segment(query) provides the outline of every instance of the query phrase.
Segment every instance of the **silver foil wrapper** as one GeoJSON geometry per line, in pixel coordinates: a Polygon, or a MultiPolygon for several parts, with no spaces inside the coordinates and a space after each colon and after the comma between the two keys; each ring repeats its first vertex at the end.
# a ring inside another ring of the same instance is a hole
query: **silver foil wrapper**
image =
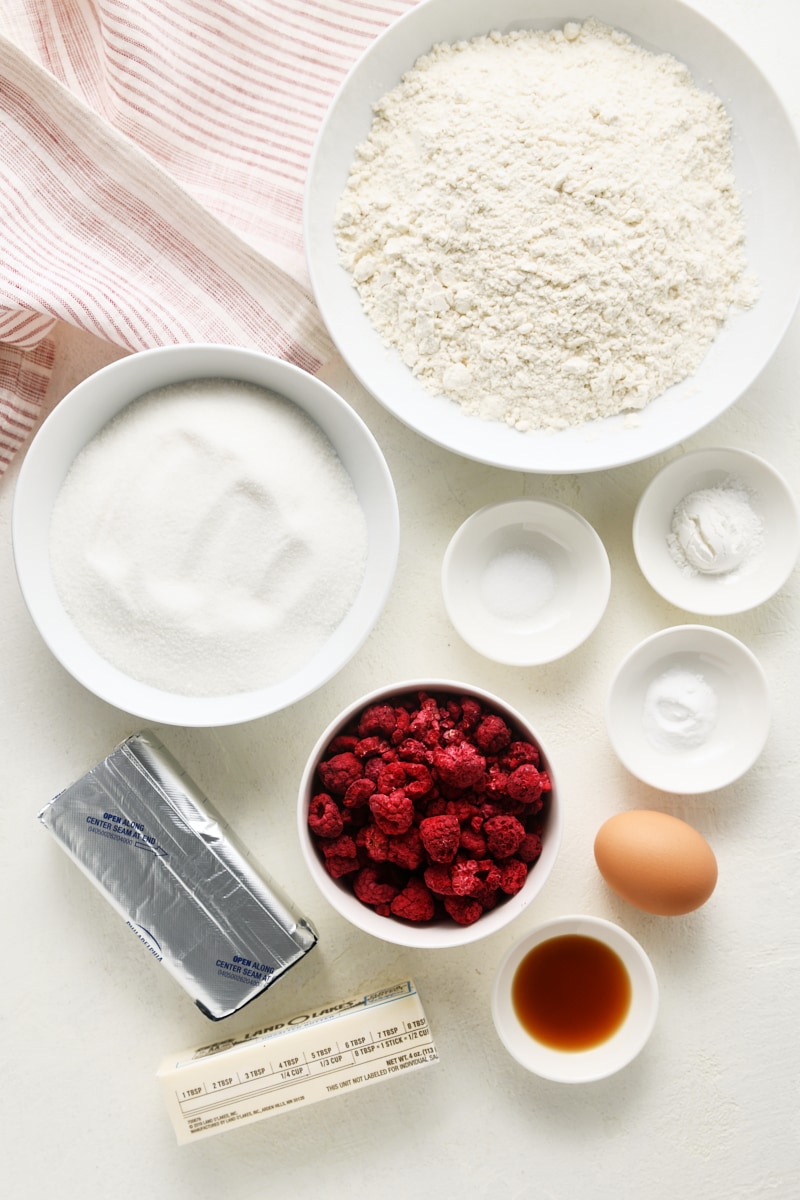
{"type": "Polygon", "coordinates": [[[193,998],[198,1007],[213,1021],[229,1016],[260,995],[316,944],[317,933],[254,865],[202,793],[151,731],[143,731],[120,744],[106,759],[58,795],[39,813],[39,818],[140,939],[193,998]]]}

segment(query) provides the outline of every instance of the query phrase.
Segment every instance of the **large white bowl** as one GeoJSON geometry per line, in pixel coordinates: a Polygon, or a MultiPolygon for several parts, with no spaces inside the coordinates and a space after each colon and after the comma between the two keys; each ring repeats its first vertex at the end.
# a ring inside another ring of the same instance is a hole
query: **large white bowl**
{"type": "Polygon", "coordinates": [[[399,546],[399,520],[395,489],[381,450],[361,418],[329,387],[296,366],[248,349],[215,345],[182,345],[144,351],[116,361],[83,381],[58,404],[37,433],[23,461],[15,493],[12,523],[13,550],[20,587],[32,619],[55,657],[83,685],[106,702],[149,721],[188,726],[222,726],[251,720],[285,708],[321,686],[339,670],[363,644],[385,604],[394,577],[399,546]],[[187,696],[165,691],[132,678],[107,662],[90,646],[64,610],[53,581],[49,553],[50,518],[57,495],[76,456],[101,428],[128,404],[150,390],[174,383],[216,377],[248,382],[276,392],[309,415],[330,440],[352,480],[367,522],[368,554],[363,584],[348,614],[317,654],[290,677],[257,690],[222,696],[187,696]]]}
{"type": "Polygon", "coordinates": [[[552,762],[537,733],[520,713],[496,696],[475,686],[447,680],[411,680],[378,689],[352,702],[323,732],[311,752],[300,783],[297,824],[301,850],[307,866],[320,892],[335,910],[355,928],[392,944],[424,949],[444,949],[472,943],[505,927],[528,908],[545,886],[556,860],[562,836],[562,803],[552,762]],[[547,803],[541,855],[531,868],[521,890],[482,914],[472,925],[464,926],[445,919],[417,924],[381,915],[357,899],[346,879],[334,879],[325,868],[309,832],[308,821],[309,806],[315,791],[315,773],[326,747],[360,711],[373,704],[390,702],[391,698],[421,691],[471,697],[503,716],[521,736],[536,743],[541,753],[541,761],[551,778],[552,788],[547,803]]]}
{"type": "Polygon", "coordinates": [[[305,240],[313,289],[327,327],[349,367],[371,393],[400,420],[435,443],[471,459],[511,469],[552,474],[598,470],[645,459],[692,435],[718,416],[745,392],[777,348],[795,311],[800,291],[800,151],[792,124],[768,81],[742,48],[712,22],[678,0],[600,0],[595,4],[565,0],[425,0],[389,27],[368,49],[343,82],[322,125],[309,167],[305,213],[305,240]],[[339,263],[334,234],[335,207],[344,189],[357,146],[368,136],[373,106],[433,44],[519,28],[552,28],[592,16],[626,32],[646,49],[669,52],[688,66],[699,86],[710,88],[722,99],[733,121],[736,178],[744,209],[749,269],[758,277],[762,295],[755,306],[732,319],[714,343],[697,372],[646,406],[635,427],[623,415],[560,431],[519,432],[502,424],[468,416],[455,402],[424,390],[395,351],[387,348],[365,314],[349,274],[339,263]]]}

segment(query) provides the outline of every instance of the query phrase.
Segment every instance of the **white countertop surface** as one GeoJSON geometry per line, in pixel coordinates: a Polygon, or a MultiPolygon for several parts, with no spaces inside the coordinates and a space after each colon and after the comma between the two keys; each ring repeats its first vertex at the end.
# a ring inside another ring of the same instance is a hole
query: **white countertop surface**
{"type": "MultiPolygon", "coordinates": [[[[211,730],[158,727],[164,742],[319,931],[320,946],[262,998],[223,1025],[234,1032],[412,976],[418,985],[440,1054],[438,1065],[178,1149],[154,1075],[163,1058],[218,1034],[161,966],[151,958],[35,819],[40,808],[141,724],[91,696],[58,666],[32,625],[16,585],[9,526],[17,464],[0,484],[0,662],[2,666],[2,888],[5,936],[2,1065],[3,1192],[14,1200],[31,1197],[195,1200],[410,1194],[430,1200],[464,1197],[530,1200],[619,1197],[788,1200],[800,1194],[798,987],[800,980],[798,884],[800,757],[798,753],[800,576],[797,570],[777,596],[749,614],[705,621],[737,636],[758,656],[768,676],[774,708],[770,737],[761,759],[740,782],[710,795],[680,798],[639,785],[613,756],[603,717],[607,686],[623,655],[650,632],[697,619],[659,600],[638,571],[630,540],[636,500],[660,466],[685,450],[706,446],[739,446],[767,458],[796,488],[800,430],[800,322],[797,317],[772,361],[743,399],[709,428],[655,460],[596,474],[547,478],[484,467],[435,447],[395,421],[334,361],[321,376],[355,407],[380,441],[397,486],[401,517],[401,558],[389,605],[362,650],[333,681],[289,710],[245,726],[211,730]],[[558,765],[565,810],[564,844],[551,879],[535,904],[505,931],[458,951],[411,951],[376,941],[348,926],[322,900],[303,865],[295,833],[296,790],[305,759],[320,732],[345,704],[376,687],[415,677],[449,678],[486,687],[527,714],[558,765]],[[594,525],[609,553],[613,581],[608,609],[593,637],[565,659],[539,669],[515,669],[492,664],[464,646],[445,616],[439,580],[441,557],[453,532],[468,515],[491,500],[544,496],[571,505],[594,525]],[[662,1002],[655,1032],[642,1054],[620,1074],[587,1086],[556,1085],[527,1074],[506,1054],[491,1025],[490,990],[496,967],[512,942],[543,919],[584,912],[615,920],[642,943],[658,975],[662,1002]],[[719,859],[719,885],[709,902],[695,914],[671,919],[649,916],[619,901],[600,879],[591,853],[595,832],[607,816],[630,807],[654,807],[686,819],[706,836],[719,859]]],[[[800,9],[788,0],[708,0],[695,5],[743,42],[767,71],[796,121],[800,112],[800,9]]],[[[120,351],[61,325],[51,402],[120,351]]]]}

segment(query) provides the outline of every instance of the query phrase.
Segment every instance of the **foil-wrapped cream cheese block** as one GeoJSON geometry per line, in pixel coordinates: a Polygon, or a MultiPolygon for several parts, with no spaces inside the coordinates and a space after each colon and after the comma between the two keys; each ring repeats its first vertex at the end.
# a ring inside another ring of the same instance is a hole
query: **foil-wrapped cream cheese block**
{"type": "Polygon", "coordinates": [[[317,943],[316,931],[253,863],[200,790],[152,732],[143,730],[119,745],[105,760],[55,797],[38,815],[42,822],[146,946],[187,991],[204,1014],[215,1021],[227,1017],[264,992],[317,943]]]}

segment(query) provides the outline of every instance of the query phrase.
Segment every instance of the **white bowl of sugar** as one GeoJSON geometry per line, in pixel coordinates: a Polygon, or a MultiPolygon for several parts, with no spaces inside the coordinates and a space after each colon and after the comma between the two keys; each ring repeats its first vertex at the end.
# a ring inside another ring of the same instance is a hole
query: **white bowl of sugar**
{"type": "Polygon", "coordinates": [[[448,545],[442,564],[442,594],[450,619],[463,640],[487,658],[509,665],[530,666],[554,661],[573,651],[591,635],[605,612],[610,592],[610,565],[604,545],[593,527],[576,511],[557,502],[528,498],[488,505],[472,515],[458,529],[448,545]]]}
{"type": "Polygon", "coordinates": [[[400,541],[396,493],[382,453],[362,419],[331,389],[298,367],[251,350],[215,345],[185,345],[145,351],[120,360],[87,378],[62,400],[35,436],[19,474],[11,532],[18,579],[30,615],[53,654],[77,680],[100,698],[145,720],[189,726],[219,726],[251,720],[285,708],[321,686],[359,650],[382,610],[394,577],[400,541]]]}
{"type": "Polygon", "coordinates": [[[609,690],[606,709],[607,728],[614,750],[625,767],[636,777],[653,788],[682,795],[700,794],[723,788],[740,778],[757,760],[765,745],[770,725],[770,698],[764,671],[754,654],[740,640],[718,629],[702,625],[680,625],[661,630],[634,647],[619,666],[609,690]]]}

